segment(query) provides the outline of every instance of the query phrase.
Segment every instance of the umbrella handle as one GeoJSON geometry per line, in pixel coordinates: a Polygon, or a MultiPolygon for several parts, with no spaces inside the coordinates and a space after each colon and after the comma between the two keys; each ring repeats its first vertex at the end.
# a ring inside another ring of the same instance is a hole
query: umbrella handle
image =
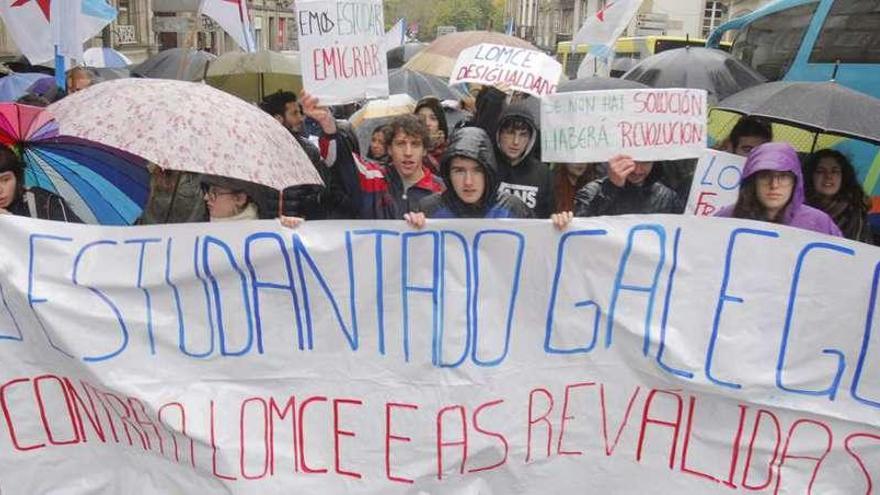
{"type": "MultiPolygon", "coordinates": [[[[177,179],[175,182],[170,201],[168,209],[165,214],[165,217],[163,223],[167,224],[174,206],[177,198],[177,194],[180,182],[182,178],[182,173],[177,173],[177,179]]],[[[175,171],[171,173],[176,173],[175,171]]]]}

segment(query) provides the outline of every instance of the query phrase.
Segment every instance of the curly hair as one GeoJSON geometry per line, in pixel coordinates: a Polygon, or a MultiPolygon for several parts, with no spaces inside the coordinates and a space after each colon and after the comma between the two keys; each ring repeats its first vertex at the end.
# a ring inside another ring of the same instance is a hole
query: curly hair
{"type": "Polygon", "coordinates": [[[426,126],[420,118],[411,114],[395,117],[388,126],[389,129],[386,135],[386,147],[390,147],[394,137],[402,131],[405,135],[420,139],[423,145],[426,150],[430,148],[430,138],[428,130],[426,126]]]}

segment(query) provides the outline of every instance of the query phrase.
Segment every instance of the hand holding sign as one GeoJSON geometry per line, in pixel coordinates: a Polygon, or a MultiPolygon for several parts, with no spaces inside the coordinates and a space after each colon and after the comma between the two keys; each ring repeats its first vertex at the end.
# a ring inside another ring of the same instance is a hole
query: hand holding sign
{"type": "Polygon", "coordinates": [[[335,134],[337,129],[335,120],[332,114],[328,108],[320,105],[318,98],[303,90],[300,94],[300,98],[304,115],[313,119],[320,125],[324,133],[330,135],[335,134]]]}

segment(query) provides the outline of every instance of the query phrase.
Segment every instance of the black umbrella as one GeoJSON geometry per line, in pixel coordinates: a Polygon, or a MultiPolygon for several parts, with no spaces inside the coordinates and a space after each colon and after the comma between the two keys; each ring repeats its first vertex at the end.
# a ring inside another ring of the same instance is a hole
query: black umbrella
{"type": "Polygon", "coordinates": [[[407,43],[405,44],[388,50],[386,54],[388,67],[389,70],[401,67],[415,55],[428,45],[424,43],[407,43]]]}
{"type": "Polygon", "coordinates": [[[708,93],[708,99],[710,105],[742,90],[766,82],[765,78],[750,67],[721,50],[697,47],[686,47],[664,51],[644,59],[622,77],[625,79],[639,82],[655,88],[682,88],[705,89],[708,93]]]}
{"type": "Polygon", "coordinates": [[[433,96],[441,100],[454,99],[458,99],[465,95],[463,92],[451,89],[445,80],[434,75],[421,73],[405,68],[394,69],[389,71],[389,88],[391,94],[400,94],[405,93],[410,95],[413,99],[418,100],[426,96],[433,96]]]}
{"type": "Polygon", "coordinates": [[[643,89],[649,87],[641,83],[624,79],[594,76],[596,77],[588,77],[566,81],[558,85],[557,92],[561,93],[585,91],[612,90],[619,89],[643,89]]]}
{"type": "Polygon", "coordinates": [[[810,82],[778,81],[749,88],[725,99],[716,105],[715,109],[762,117],[820,132],[849,136],[880,143],[880,99],[855,91],[831,81],[827,82],[810,82]]]}
{"type": "Polygon", "coordinates": [[[204,80],[209,62],[217,58],[214,54],[202,51],[184,48],[175,48],[159,52],[142,63],[133,67],[131,71],[132,75],[150,78],[179,80],[196,82],[204,80]]]}

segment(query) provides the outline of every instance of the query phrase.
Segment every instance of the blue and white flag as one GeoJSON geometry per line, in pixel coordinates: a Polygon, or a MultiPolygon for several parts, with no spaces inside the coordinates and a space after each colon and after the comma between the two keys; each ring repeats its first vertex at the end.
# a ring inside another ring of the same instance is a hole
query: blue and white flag
{"type": "Polygon", "coordinates": [[[78,54],[81,59],[83,43],[95,36],[116,17],[118,11],[103,0],[1,0],[0,5],[0,15],[16,46],[32,64],[46,63],[55,56],[56,44],[63,53],[78,54]]]}
{"type": "Polygon", "coordinates": [[[56,56],[64,56],[80,62],[83,60],[83,42],[97,35],[101,30],[115,19],[117,15],[116,9],[108,4],[103,0],[64,0],[66,1],[52,1],[50,22],[52,44],[58,47],[56,56]]]}
{"type": "Polygon", "coordinates": [[[611,0],[594,15],[585,21],[570,43],[573,52],[579,44],[587,44],[591,54],[599,58],[608,58],[613,52],[613,45],[636,14],[643,0],[611,0]]]}
{"type": "Polygon", "coordinates": [[[405,41],[406,27],[406,22],[404,18],[400,18],[386,33],[384,39],[384,45],[386,50],[390,50],[396,47],[403,45],[405,41]]]}
{"type": "Polygon", "coordinates": [[[255,41],[255,36],[250,21],[250,16],[248,12],[247,2],[243,0],[201,0],[199,9],[200,13],[211,18],[246,52],[255,53],[258,48],[255,41]]]}

